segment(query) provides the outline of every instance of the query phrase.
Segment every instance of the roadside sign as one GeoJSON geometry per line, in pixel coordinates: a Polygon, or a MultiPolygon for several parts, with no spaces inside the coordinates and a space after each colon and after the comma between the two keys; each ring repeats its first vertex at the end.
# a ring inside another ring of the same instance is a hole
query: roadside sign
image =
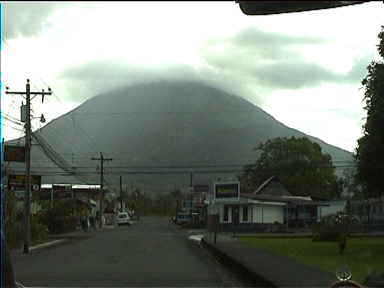
{"type": "MultiPolygon", "coordinates": [[[[18,190],[22,190],[24,191],[26,187],[26,175],[9,175],[8,180],[8,185],[10,190],[14,191],[18,190]]],[[[39,175],[31,175],[31,190],[37,191],[40,190],[41,184],[41,176],[39,175]]]]}
{"type": "Polygon", "coordinates": [[[204,192],[209,193],[210,189],[209,185],[194,185],[193,187],[193,191],[196,192],[200,192],[200,193],[204,192]]]}
{"type": "MultiPolygon", "coordinates": [[[[26,192],[25,190],[12,190],[12,191],[14,194],[16,199],[19,200],[23,200],[24,198],[24,194],[25,196],[26,192]]],[[[32,197],[32,192],[31,190],[30,197],[31,199],[32,197]]]]}
{"type": "Polygon", "coordinates": [[[240,198],[240,182],[222,182],[218,183],[214,183],[214,197],[215,201],[218,200],[239,200],[240,198]]]}
{"type": "Polygon", "coordinates": [[[50,188],[42,188],[39,192],[38,194],[39,198],[39,200],[49,200],[51,199],[51,195],[52,189],[50,188]]]}
{"type": "Polygon", "coordinates": [[[4,161],[15,162],[25,162],[25,147],[23,146],[18,146],[4,145],[4,161]]]}
{"type": "Polygon", "coordinates": [[[53,185],[54,200],[55,199],[67,199],[72,198],[72,189],[71,185],[53,185]]]}

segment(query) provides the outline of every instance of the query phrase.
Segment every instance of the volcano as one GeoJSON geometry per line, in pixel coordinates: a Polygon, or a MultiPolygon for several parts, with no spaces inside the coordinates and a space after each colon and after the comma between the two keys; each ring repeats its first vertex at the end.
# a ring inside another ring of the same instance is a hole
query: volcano
{"type": "MultiPolygon", "coordinates": [[[[100,162],[91,159],[102,155],[113,160],[104,163],[106,184],[117,188],[121,175],[125,185],[140,187],[148,192],[163,191],[177,187],[189,186],[192,174],[194,183],[206,183],[217,177],[230,178],[239,173],[242,165],[254,162],[257,156],[254,148],[260,143],[276,137],[307,137],[321,146],[323,152],[329,153],[334,161],[352,161],[352,153],[328,144],[321,140],[286,126],[258,107],[244,99],[221,90],[196,82],[178,82],[158,82],[135,85],[100,94],[88,100],[72,111],[54,120],[34,133],[40,140],[39,145],[32,145],[32,174],[41,175],[43,183],[78,183],[99,184],[100,162]],[[63,169],[64,165],[77,172],[72,176],[63,169]],[[52,150],[48,158],[47,150],[52,150]]],[[[24,164],[12,163],[12,168],[16,174],[24,172],[24,164]]],[[[23,144],[24,139],[17,139],[7,142],[23,144]]]]}

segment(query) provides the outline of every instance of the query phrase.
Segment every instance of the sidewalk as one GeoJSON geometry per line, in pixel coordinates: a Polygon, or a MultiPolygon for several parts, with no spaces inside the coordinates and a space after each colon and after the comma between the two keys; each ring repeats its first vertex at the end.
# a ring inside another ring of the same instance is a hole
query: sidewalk
{"type": "MultiPolygon", "coordinates": [[[[116,227],[112,225],[105,225],[102,229],[98,228],[95,230],[91,229],[87,232],[81,231],[83,230],[78,230],[66,233],[58,234],[52,234],[48,235],[48,237],[47,241],[38,244],[32,245],[29,248],[31,252],[35,250],[36,250],[53,246],[61,244],[72,240],[79,239],[85,239],[90,238],[97,234],[97,233],[110,230],[116,227]]],[[[13,256],[25,254],[22,253],[22,248],[18,249],[12,249],[10,252],[13,256]]]]}
{"type": "Polygon", "coordinates": [[[331,283],[336,282],[336,277],[328,272],[313,268],[299,262],[291,258],[279,255],[273,255],[259,249],[253,247],[228,235],[218,234],[216,244],[213,243],[213,238],[211,234],[206,233],[204,236],[204,243],[206,247],[216,253],[222,254],[227,257],[232,261],[245,268],[250,274],[255,275],[255,278],[263,278],[268,287],[330,287],[331,283]]]}
{"type": "Polygon", "coordinates": [[[115,226],[113,225],[104,225],[103,228],[100,229],[98,226],[96,230],[95,230],[91,228],[86,232],[82,231],[81,229],[79,230],[74,231],[66,233],[60,234],[52,234],[47,237],[50,239],[82,239],[91,237],[95,235],[96,233],[115,228],[115,226]]]}

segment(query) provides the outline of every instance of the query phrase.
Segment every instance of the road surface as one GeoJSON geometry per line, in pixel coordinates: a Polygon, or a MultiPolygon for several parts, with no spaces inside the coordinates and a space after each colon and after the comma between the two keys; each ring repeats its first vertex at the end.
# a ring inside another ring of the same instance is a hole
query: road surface
{"type": "Polygon", "coordinates": [[[179,229],[174,225],[163,219],[143,217],[140,222],[130,226],[123,226],[100,232],[88,239],[76,240],[50,248],[32,250],[31,254],[13,257],[17,280],[26,286],[53,287],[173,287],[238,287],[242,285],[235,277],[219,264],[215,260],[209,253],[195,242],[187,239],[188,231],[179,229]]]}

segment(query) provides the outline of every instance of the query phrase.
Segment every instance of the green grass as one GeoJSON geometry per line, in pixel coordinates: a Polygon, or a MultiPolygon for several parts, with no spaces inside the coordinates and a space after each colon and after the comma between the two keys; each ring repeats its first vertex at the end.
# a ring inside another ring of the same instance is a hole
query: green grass
{"type": "Polygon", "coordinates": [[[314,242],[309,238],[283,238],[285,239],[267,238],[241,237],[240,240],[244,241],[255,247],[259,248],[272,253],[292,257],[303,263],[313,267],[316,267],[334,274],[337,268],[345,264],[352,270],[352,280],[362,283],[366,278],[370,274],[374,271],[380,272],[384,272],[384,238],[348,238],[347,245],[343,255],[339,255],[338,246],[338,242],[314,242]]]}

